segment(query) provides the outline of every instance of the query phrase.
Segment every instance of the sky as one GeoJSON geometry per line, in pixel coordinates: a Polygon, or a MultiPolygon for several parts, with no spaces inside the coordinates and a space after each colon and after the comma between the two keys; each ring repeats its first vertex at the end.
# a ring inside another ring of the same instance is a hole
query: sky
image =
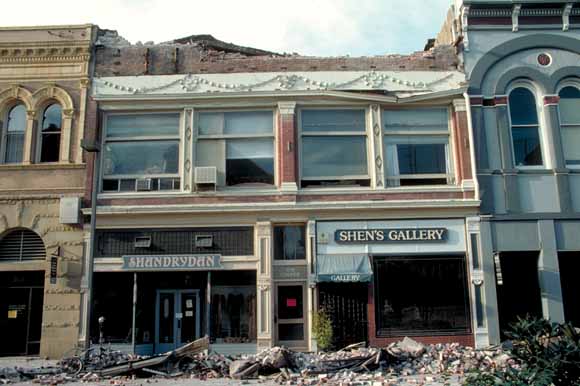
{"type": "Polygon", "coordinates": [[[362,56],[392,53],[404,54],[422,50],[428,38],[436,36],[443,22],[452,0],[213,0],[3,0],[9,2],[10,12],[0,12],[0,26],[54,25],[94,23],[105,29],[115,29],[131,43],[153,41],[157,43],[196,34],[210,34],[223,41],[271,51],[323,56],[362,56]]]}

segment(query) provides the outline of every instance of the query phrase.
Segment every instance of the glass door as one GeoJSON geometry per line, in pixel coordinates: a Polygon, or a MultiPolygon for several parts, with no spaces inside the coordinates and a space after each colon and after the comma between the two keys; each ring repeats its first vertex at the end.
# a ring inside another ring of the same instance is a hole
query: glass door
{"type": "Polygon", "coordinates": [[[157,290],[156,313],[156,327],[155,350],[158,353],[170,351],[179,347],[198,338],[200,329],[199,291],[195,290],[157,290]]]}
{"type": "Polygon", "coordinates": [[[289,347],[296,348],[306,348],[306,330],[305,326],[306,314],[305,294],[306,288],[305,284],[286,283],[282,284],[277,284],[276,291],[276,314],[275,318],[278,344],[282,344],[289,347]]]}

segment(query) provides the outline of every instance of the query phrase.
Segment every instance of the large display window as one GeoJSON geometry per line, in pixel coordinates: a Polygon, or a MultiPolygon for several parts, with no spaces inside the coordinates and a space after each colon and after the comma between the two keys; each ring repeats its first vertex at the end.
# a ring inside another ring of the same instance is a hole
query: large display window
{"type": "Polygon", "coordinates": [[[470,333],[470,320],[467,290],[465,256],[429,256],[411,257],[374,257],[376,332],[378,337],[385,337],[407,335],[456,335],[470,333]]]}

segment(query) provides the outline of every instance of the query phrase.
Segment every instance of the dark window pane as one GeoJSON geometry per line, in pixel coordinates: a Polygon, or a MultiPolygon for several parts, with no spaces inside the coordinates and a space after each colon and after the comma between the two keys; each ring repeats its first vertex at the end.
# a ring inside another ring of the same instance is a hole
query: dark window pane
{"type": "Polygon", "coordinates": [[[303,317],[303,289],[301,285],[296,286],[278,286],[277,291],[278,319],[299,319],[303,317]]]}
{"type": "Polygon", "coordinates": [[[365,132],[365,110],[304,110],[301,112],[302,126],[302,132],[326,132],[339,131],[352,131],[365,132]]]}
{"type": "Polygon", "coordinates": [[[274,182],[274,173],[273,142],[271,139],[258,140],[227,140],[226,183],[229,186],[242,184],[259,183],[272,185],[274,182]]]}
{"type": "Polygon", "coordinates": [[[519,87],[512,91],[509,96],[509,106],[512,125],[537,125],[538,123],[537,109],[534,95],[531,91],[523,87],[519,87]]]}
{"type": "Polygon", "coordinates": [[[536,165],[542,165],[542,156],[539,135],[537,126],[532,127],[512,127],[512,132],[514,152],[515,163],[517,166],[536,165]]]}
{"type": "Polygon", "coordinates": [[[484,311],[482,297],[482,286],[480,285],[476,285],[474,291],[475,297],[476,315],[476,319],[477,327],[481,328],[484,327],[484,319],[483,313],[484,311]]]}
{"type": "Polygon", "coordinates": [[[274,229],[274,258],[277,260],[293,260],[304,259],[306,258],[305,243],[305,226],[276,226],[274,229]]]}
{"type": "Polygon", "coordinates": [[[471,234],[470,235],[471,248],[472,260],[472,265],[473,269],[479,269],[480,267],[479,254],[479,245],[477,234],[473,233],[471,234]]]}
{"type": "Polygon", "coordinates": [[[104,161],[103,166],[105,175],[142,175],[175,174],[178,172],[179,153],[179,145],[178,141],[142,141],[140,142],[113,142],[106,144],[104,154],[104,161]]]}
{"type": "Polygon", "coordinates": [[[134,179],[122,179],[120,183],[120,191],[124,192],[127,191],[135,191],[136,187],[136,180],[134,179]]]}
{"type": "Polygon", "coordinates": [[[159,293],[159,343],[174,343],[174,335],[173,331],[174,327],[174,313],[175,315],[174,306],[175,299],[173,293],[159,293]]]}
{"type": "Polygon", "coordinates": [[[170,114],[155,114],[133,115],[112,115],[107,118],[107,137],[135,137],[158,136],[177,136],[179,133],[179,114],[172,113],[170,114]]]}
{"type": "Polygon", "coordinates": [[[60,141],[61,137],[60,132],[52,133],[47,133],[49,134],[43,132],[41,136],[41,149],[40,162],[58,162],[60,154],[59,150],[60,148],[60,141]]]}
{"type": "Polygon", "coordinates": [[[399,174],[403,175],[408,174],[446,174],[446,169],[445,144],[398,144],[397,150],[399,169],[399,174]]]}
{"type": "Polygon", "coordinates": [[[103,180],[102,190],[105,192],[107,192],[114,191],[114,192],[118,191],[119,185],[119,181],[115,179],[116,180],[103,180]]]}
{"type": "Polygon", "coordinates": [[[278,339],[282,341],[289,341],[304,340],[304,327],[303,323],[293,323],[291,324],[279,324],[278,333],[278,339]]]}
{"type": "Polygon", "coordinates": [[[366,137],[362,136],[343,136],[339,137],[310,136],[303,137],[302,166],[302,177],[309,177],[342,177],[367,175],[368,171],[367,164],[366,137]]]}
{"type": "Polygon", "coordinates": [[[468,333],[470,329],[465,271],[465,257],[430,257],[412,258],[380,258],[375,260],[375,286],[377,293],[376,303],[377,331],[378,336],[388,336],[434,334],[457,334],[468,333]]]}
{"type": "Polygon", "coordinates": [[[43,132],[60,132],[62,123],[62,110],[60,105],[56,104],[52,104],[46,108],[43,116],[42,129],[43,132]]]}
{"type": "Polygon", "coordinates": [[[401,180],[393,179],[388,180],[388,186],[417,186],[438,185],[447,185],[447,179],[443,178],[439,179],[423,178],[418,179],[399,179],[401,180]]]}
{"type": "Polygon", "coordinates": [[[238,112],[204,112],[199,114],[198,125],[199,135],[235,134],[237,135],[254,134],[273,134],[273,115],[272,111],[240,111],[238,112]]]}

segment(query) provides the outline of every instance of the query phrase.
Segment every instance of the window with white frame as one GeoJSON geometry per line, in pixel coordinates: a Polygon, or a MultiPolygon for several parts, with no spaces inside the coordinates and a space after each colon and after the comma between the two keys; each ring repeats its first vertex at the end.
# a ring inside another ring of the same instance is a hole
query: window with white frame
{"type": "Polygon", "coordinates": [[[102,170],[103,179],[102,192],[162,191],[180,190],[179,158],[180,146],[180,113],[155,113],[153,114],[112,114],[106,116],[102,170]]]}
{"type": "Polygon", "coordinates": [[[427,108],[403,110],[383,110],[382,118],[384,127],[384,146],[386,165],[386,178],[388,187],[423,185],[442,185],[454,183],[449,144],[450,131],[449,127],[448,108],[427,108]]]}
{"type": "Polygon", "coordinates": [[[541,166],[543,163],[539,129],[538,111],[535,97],[533,92],[527,87],[519,87],[513,88],[509,94],[509,111],[513,152],[514,165],[517,167],[536,166],[541,166]]]}
{"type": "Polygon", "coordinates": [[[370,178],[367,157],[366,109],[302,109],[300,113],[301,151],[301,187],[318,186],[370,186],[370,178]]]}
{"type": "Polygon", "coordinates": [[[26,126],[26,109],[25,105],[20,103],[14,106],[9,110],[2,129],[2,136],[0,146],[1,163],[19,163],[23,161],[24,141],[26,126]]]}
{"type": "Polygon", "coordinates": [[[224,111],[198,112],[197,117],[197,123],[196,166],[201,167],[214,166],[217,171],[218,186],[255,187],[274,185],[274,116],[272,110],[260,110],[258,111],[224,111]]]}
{"type": "Polygon", "coordinates": [[[565,86],[559,92],[560,101],[559,103],[561,136],[564,156],[567,166],[576,168],[580,168],[580,90],[574,86],[565,86]]]}

